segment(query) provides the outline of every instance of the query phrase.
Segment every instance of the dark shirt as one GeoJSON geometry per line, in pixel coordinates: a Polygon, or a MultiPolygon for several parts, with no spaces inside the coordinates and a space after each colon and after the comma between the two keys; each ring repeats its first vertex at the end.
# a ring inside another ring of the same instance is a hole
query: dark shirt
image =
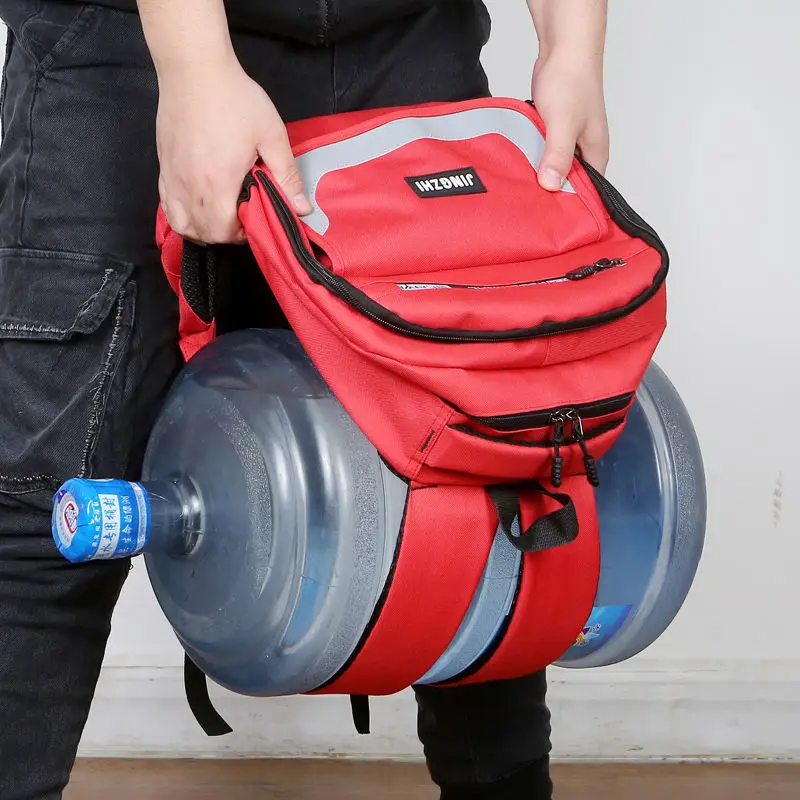
{"type": "MultiPolygon", "coordinates": [[[[305,43],[323,45],[363,32],[380,25],[443,3],[462,5],[466,14],[481,6],[481,0],[225,0],[230,27],[234,30],[263,34],[298,40],[305,43]]],[[[137,11],[136,0],[93,0],[94,4],[129,11],[137,11]]]]}

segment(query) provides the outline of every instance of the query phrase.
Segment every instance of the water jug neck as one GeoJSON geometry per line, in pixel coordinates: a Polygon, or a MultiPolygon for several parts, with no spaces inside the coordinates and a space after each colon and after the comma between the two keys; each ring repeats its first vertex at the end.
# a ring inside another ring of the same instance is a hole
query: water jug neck
{"type": "Polygon", "coordinates": [[[56,494],[52,522],[54,538],[61,553],[69,560],[75,562],[128,558],[144,552],[157,552],[176,557],[187,557],[195,551],[201,540],[202,508],[199,493],[187,477],[172,480],[160,480],[137,483],[120,480],[102,480],[72,479],[66,482],[56,494]]]}
{"type": "Polygon", "coordinates": [[[149,541],[145,549],[149,552],[161,552],[175,556],[187,556],[194,552],[200,542],[202,510],[199,493],[188,477],[175,481],[161,480],[143,482],[139,484],[149,500],[150,512],[149,526],[150,532],[149,541]]]}

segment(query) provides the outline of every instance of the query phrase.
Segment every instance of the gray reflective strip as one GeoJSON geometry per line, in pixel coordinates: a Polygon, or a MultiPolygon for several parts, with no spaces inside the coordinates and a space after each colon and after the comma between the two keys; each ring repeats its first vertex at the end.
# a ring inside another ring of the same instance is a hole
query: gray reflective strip
{"type": "MultiPolygon", "coordinates": [[[[545,150],[545,140],[531,120],[519,111],[501,108],[481,108],[433,117],[407,117],[392,121],[359,135],[315,149],[298,157],[297,162],[309,199],[315,210],[302,220],[321,236],[329,228],[329,218],[316,202],[316,193],[320,181],[329,172],[355,166],[385,155],[417,140],[426,138],[444,141],[460,141],[492,133],[502,135],[517,146],[536,170],[545,150]]],[[[569,182],[565,182],[562,191],[574,193],[574,189],[569,182]]]]}

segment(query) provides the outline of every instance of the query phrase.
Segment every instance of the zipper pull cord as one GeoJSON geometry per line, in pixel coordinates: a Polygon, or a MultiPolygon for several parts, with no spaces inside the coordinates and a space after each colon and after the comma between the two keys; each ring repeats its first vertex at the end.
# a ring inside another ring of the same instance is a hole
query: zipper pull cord
{"type": "Polygon", "coordinates": [[[565,421],[563,415],[557,413],[552,416],[552,421],[555,428],[553,440],[553,454],[551,472],[551,482],[553,486],[557,488],[561,486],[563,478],[563,459],[560,454],[560,448],[564,444],[565,434],[565,421]]]}
{"type": "Polygon", "coordinates": [[[584,456],[583,461],[588,482],[595,488],[600,485],[599,476],[595,459],[589,451],[585,438],[582,421],[578,413],[574,412],[570,417],[572,424],[572,438],[579,444],[584,456]]]}
{"type": "Polygon", "coordinates": [[[609,259],[605,258],[597,260],[593,263],[575,269],[567,273],[566,279],[574,281],[582,280],[609,269],[625,266],[626,262],[620,258],[609,259]]]}

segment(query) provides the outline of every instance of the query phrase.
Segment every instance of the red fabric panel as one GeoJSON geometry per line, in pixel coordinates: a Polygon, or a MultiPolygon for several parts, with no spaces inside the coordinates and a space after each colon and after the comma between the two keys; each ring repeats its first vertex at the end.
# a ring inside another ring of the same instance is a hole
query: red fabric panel
{"type": "MultiPolygon", "coordinates": [[[[321,241],[334,258],[334,271],[350,279],[411,275],[435,269],[441,279],[448,270],[496,264],[500,273],[491,283],[513,282],[514,277],[504,278],[502,266],[509,262],[530,262],[565,253],[608,237],[608,221],[597,218],[581,194],[564,192],[553,194],[542,188],[527,157],[503,135],[491,134],[457,142],[422,139],[366,163],[329,173],[318,182],[316,201],[330,219],[329,227],[321,241]],[[480,195],[468,194],[441,199],[421,200],[405,183],[423,164],[473,165],[488,192],[480,195]],[[371,247],[361,247],[365,225],[370,227],[371,247]],[[368,194],[357,189],[362,186],[370,186],[368,194]],[[421,211],[425,216],[425,225],[419,225],[421,211]]],[[[535,265],[529,264],[524,281],[536,278],[535,265]]],[[[582,266],[584,261],[570,263],[568,269],[582,266]]],[[[610,258],[618,253],[602,253],[610,258]]]]}
{"type": "Polygon", "coordinates": [[[321,693],[386,695],[401,691],[422,677],[435,663],[455,636],[478,586],[496,532],[496,515],[482,487],[454,487],[412,488],[407,509],[402,544],[388,596],[375,626],[357,657],[341,677],[323,689],[321,693]]]}
{"type": "MultiPolygon", "coordinates": [[[[580,529],[577,539],[568,545],[538,553],[525,555],[522,583],[513,619],[499,648],[486,665],[461,683],[468,684],[525,676],[541,670],[560,658],[573,644],[591,613],[598,585],[600,562],[599,534],[593,490],[583,478],[575,477],[565,481],[561,490],[572,497],[577,509],[580,529]]],[[[551,501],[536,500],[524,502],[523,524],[527,525],[541,514],[559,507],[551,501]]]]}

